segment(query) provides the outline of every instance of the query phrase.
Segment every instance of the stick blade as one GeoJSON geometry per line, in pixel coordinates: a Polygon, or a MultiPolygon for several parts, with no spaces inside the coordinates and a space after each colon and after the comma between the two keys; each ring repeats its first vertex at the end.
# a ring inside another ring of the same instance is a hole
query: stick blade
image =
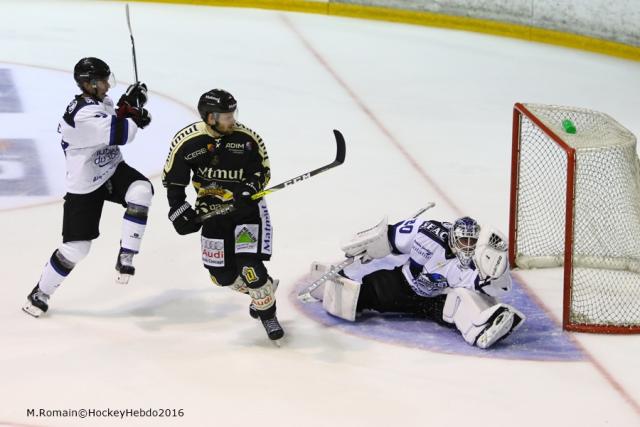
{"type": "Polygon", "coordinates": [[[342,134],[339,130],[334,129],[333,132],[336,140],[337,150],[335,162],[339,164],[343,164],[346,156],[346,146],[344,138],[342,134]]]}
{"type": "Polygon", "coordinates": [[[307,303],[322,302],[314,297],[308,292],[304,290],[299,293],[297,297],[299,301],[306,304],[307,303]]]}

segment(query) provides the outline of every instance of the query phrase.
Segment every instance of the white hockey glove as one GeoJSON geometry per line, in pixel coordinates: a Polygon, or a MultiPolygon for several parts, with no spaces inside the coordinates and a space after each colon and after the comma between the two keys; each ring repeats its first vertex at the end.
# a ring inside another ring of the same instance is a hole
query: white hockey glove
{"type": "Polygon", "coordinates": [[[375,259],[384,257],[392,253],[392,249],[387,237],[388,223],[386,215],[382,221],[372,228],[359,232],[354,235],[346,242],[341,245],[341,247],[347,257],[352,257],[365,254],[365,257],[375,259]]]}

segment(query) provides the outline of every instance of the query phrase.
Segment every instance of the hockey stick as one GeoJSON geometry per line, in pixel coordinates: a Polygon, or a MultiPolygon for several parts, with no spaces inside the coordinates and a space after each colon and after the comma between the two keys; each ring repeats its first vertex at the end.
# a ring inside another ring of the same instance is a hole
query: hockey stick
{"type": "MultiPolygon", "coordinates": [[[[269,188],[256,193],[251,196],[251,200],[257,200],[269,194],[276,192],[285,188],[303,181],[340,165],[344,163],[346,152],[346,146],[344,138],[340,131],[333,129],[336,142],[336,156],[334,161],[326,165],[288,180],[269,188]]],[[[212,211],[203,214],[196,218],[196,222],[200,223],[212,217],[229,213],[235,209],[232,203],[225,204],[213,205],[212,211]]]]}
{"type": "Polygon", "coordinates": [[[134,38],[132,33],[132,29],[130,19],[129,3],[128,5],[128,2],[125,6],[126,14],[126,18],[132,45],[132,54],[133,62],[135,77],[135,82],[138,83],[139,81],[138,76],[137,63],[134,38]]]}
{"type": "MultiPolygon", "coordinates": [[[[300,291],[297,298],[303,303],[320,302],[320,300],[312,296],[311,293],[326,281],[334,278],[345,268],[353,263],[367,251],[363,251],[355,255],[348,257],[343,261],[337,265],[333,266],[324,274],[306,288],[300,291]]],[[[416,218],[435,206],[435,202],[429,202],[426,206],[417,211],[411,218],[416,218]]]]}

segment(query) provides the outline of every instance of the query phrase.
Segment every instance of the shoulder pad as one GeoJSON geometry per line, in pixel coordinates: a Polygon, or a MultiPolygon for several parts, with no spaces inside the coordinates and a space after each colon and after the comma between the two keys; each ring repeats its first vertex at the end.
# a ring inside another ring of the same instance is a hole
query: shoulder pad
{"type": "Polygon", "coordinates": [[[194,123],[178,131],[171,141],[171,146],[170,151],[174,156],[179,150],[181,153],[180,155],[186,160],[193,160],[208,152],[209,148],[209,145],[213,143],[212,138],[206,133],[206,129],[197,125],[200,123],[194,123]]]}
{"type": "Polygon", "coordinates": [[[63,116],[63,120],[71,127],[75,127],[75,118],[78,112],[83,108],[87,106],[97,106],[100,104],[91,98],[78,95],[71,102],[67,107],[63,116]]]}
{"type": "Polygon", "coordinates": [[[242,124],[243,123],[236,122],[236,124],[234,127],[234,131],[240,132],[249,136],[258,144],[262,143],[262,139],[258,134],[248,127],[242,124]]]}
{"type": "Polygon", "coordinates": [[[449,245],[449,227],[447,227],[446,223],[442,223],[434,220],[426,221],[419,227],[419,233],[426,236],[444,248],[445,252],[445,256],[447,259],[455,257],[449,245]]]}
{"type": "Polygon", "coordinates": [[[188,139],[194,136],[202,134],[202,126],[199,126],[199,124],[204,122],[195,122],[183,128],[176,133],[172,139],[172,142],[179,142],[185,139],[188,139]]]}

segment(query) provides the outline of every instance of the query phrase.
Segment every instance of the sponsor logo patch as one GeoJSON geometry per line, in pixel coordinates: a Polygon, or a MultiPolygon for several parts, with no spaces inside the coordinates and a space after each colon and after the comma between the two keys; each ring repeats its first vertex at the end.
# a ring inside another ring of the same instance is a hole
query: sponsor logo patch
{"type": "Polygon", "coordinates": [[[235,253],[257,253],[258,243],[258,236],[259,226],[256,224],[242,224],[235,227],[235,253]]]}
{"type": "Polygon", "coordinates": [[[423,258],[424,262],[428,261],[433,256],[433,252],[430,250],[424,247],[419,243],[415,241],[414,242],[412,246],[412,250],[413,250],[423,258]]]}
{"type": "Polygon", "coordinates": [[[207,153],[207,149],[206,148],[202,148],[187,155],[185,157],[186,160],[191,160],[203,154],[207,153]]]}
{"type": "Polygon", "coordinates": [[[249,267],[245,266],[242,270],[242,274],[245,279],[248,283],[253,283],[257,281],[258,277],[253,267],[249,267]]]}
{"type": "Polygon", "coordinates": [[[67,111],[70,115],[74,111],[77,105],[77,100],[74,99],[69,105],[67,109],[67,111]]]}
{"type": "Polygon", "coordinates": [[[205,265],[215,267],[224,267],[225,263],[224,240],[222,239],[212,239],[201,237],[202,260],[205,265]]]}
{"type": "Polygon", "coordinates": [[[261,246],[261,253],[266,254],[272,254],[272,226],[270,220],[270,216],[266,204],[263,199],[259,204],[263,230],[261,246]]]}
{"type": "Polygon", "coordinates": [[[241,143],[237,143],[229,142],[225,144],[225,149],[226,149],[234,153],[239,154],[243,153],[245,149],[245,144],[241,143]]]}

